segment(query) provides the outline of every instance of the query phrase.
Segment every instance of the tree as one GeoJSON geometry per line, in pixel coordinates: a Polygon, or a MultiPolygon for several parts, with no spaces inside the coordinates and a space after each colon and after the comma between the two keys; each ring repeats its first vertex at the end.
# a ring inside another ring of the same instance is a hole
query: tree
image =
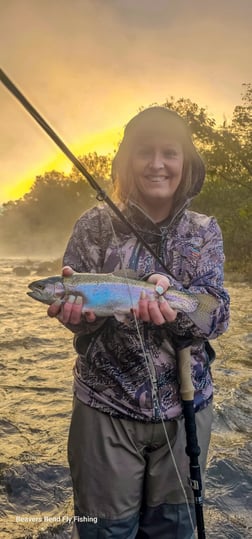
{"type": "MultiPolygon", "coordinates": [[[[188,99],[182,98],[175,100],[173,96],[166,100],[163,106],[175,110],[186,120],[191,130],[193,139],[206,164],[207,172],[205,183],[202,191],[193,202],[192,209],[216,216],[223,231],[227,260],[248,266],[251,260],[252,244],[252,99],[252,84],[244,84],[241,103],[235,107],[230,125],[225,122],[219,127],[207,110],[188,99]]],[[[30,191],[22,199],[5,204],[0,215],[0,243],[12,253],[19,251],[27,253],[46,251],[62,253],[74,222],[82,212],[96,203],[96,193],[74,166],[69,176],[63,175],[56,171],[49,172],[37,177],[30,191]]],[[[110,195],[111,190],[110,173],[112,156],[98,155],[95,151],[79,158],[82,163],[95,178],[103,189],[110,195]]]]}
{"type": "MultiPolygon", "coordinates": [[[[67,176],[57,171],[46,172],[43,176],[37,176],[31,189],[24,197],[14,202],[10,202],[4,205],[2,215],[0,215],[0,243],[5,254],[13,254],[20,252],[25,254],[38,253],[61,253],[70,234],[73,224],[81,214],[95,203],[95,193],[83,176],[73,167],[71,175],[67,176]]],[[[109,189],[110,184],[108,179],[101,179],[100,175],[106,173],[108,178],[109,158],[95,154],[90,154],[82,158],[84,164],[93,172],[97,169],[97,177],[103,189],[107,183],[109,189]]]]}
{"type": "Polygon", "coordinates": [[[218,128],[214,134],[212,146],[205,149],[204,156],[207,163],[207,180],[201,194],[195,201],[194,208],[200,211],[212,212],[217,216],[223,232],[227,258],[231,260],[238,259],[241,266],[250,265],[252,249],[252,122],[252,89],[251,84],[243,84],[242,105],[235,107],[230,125],[225,124],[218,128]]]}

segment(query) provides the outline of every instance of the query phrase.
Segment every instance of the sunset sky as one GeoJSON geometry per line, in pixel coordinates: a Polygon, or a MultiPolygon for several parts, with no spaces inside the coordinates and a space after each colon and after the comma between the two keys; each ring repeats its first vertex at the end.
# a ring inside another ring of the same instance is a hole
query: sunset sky
{"type": "MultiPolygon", "coordinates": [[[[112,152],[120,139],[122,128],[141,106],[147,106],[154,102],[161,104],[170,96],[189,98],[207,109],[218,122],[231,118],[233,109],[239,103],[243,82],[251,82],[252,76],[251,60],[252,44],[252,0],[246,0],[172,0],[0,0],[0,45],[1,67],[77,155],[90,151],[101,153],[112,152]]],[[[55,145],[4,87],[0,85],[1,126],[0,131],[1,170],[0,179],[0,203],[19,198],[29,189],[35,176],[53,168],[67,172],[72,168],[55,145]]]]}

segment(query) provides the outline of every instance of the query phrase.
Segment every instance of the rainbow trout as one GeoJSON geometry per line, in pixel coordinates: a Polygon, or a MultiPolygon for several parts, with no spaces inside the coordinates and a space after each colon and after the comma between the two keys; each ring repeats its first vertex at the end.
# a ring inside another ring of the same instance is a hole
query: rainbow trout
{"type": "MultiPolygon", "coordinates": [[[[97,316],[105,317],[110,316],[115,316],[118,320],[125,321],[131,313],[133,309],[137,307],[141,292],[145,290],[148,299],[149,294],[154,294],[158,299],[159,295],[155,290],[155,285],[144,281],[137,280],[123,276],[123,272],[120,272],[120,276],[113,273],[107,274],[81,273],[75,273],[71,276],[64,277],[60,276],[54,276],[32,282],[29,286],[30,291],[26,293],[34,299],[49,305],[53,303],[56,299],[61,299],[63,304],[70,295],[78,296],[82,296],[83,300],[83,312],[89,310],[93,310],[97,316]]],[[[218,304],[217,299],[209,294],[192,294],[188,292],[178,291],[171,286],[163,295],[171,307],[187,315],[199,328],[207,333],[211,330],[212,314],[218,304]]]]}

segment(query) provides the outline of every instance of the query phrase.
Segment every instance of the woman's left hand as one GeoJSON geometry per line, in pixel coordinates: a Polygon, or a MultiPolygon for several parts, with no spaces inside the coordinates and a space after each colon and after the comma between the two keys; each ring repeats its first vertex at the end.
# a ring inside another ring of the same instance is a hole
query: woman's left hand
{"type": "Polygon", "coordinates": [[[159,295],[158,299],[153,293],[153,297],[147,297],[143,291],[139,300],[138,307],[136,314],[138,318],[144,321],[148,322],[152,322],[157,325],[161,325],[166,322],[172,322],[176,319],[177,311],[171,308],[168,303],[162,295],[170,287],[170,283],[168,278],[162,275],[158,274],[154,274],[149,277],[148,282],[155,284],[155,290],[159,295]]]}

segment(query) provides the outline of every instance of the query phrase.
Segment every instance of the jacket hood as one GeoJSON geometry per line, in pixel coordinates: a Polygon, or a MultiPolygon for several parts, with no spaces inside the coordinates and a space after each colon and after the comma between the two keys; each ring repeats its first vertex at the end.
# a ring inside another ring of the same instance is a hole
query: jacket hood
{"type": "Polygon", "coordinates": [[[162,133],[172,135],[181,142],[183,148],[185,164],[191,165],[192,182],[186,194],[186,199],[191,199],[199,193],[203,185],[205,176],[205,168],[204,163],[193,143],[189,129],[185,121],[175,111],[159,106],[154,106],[143,110],[133,117],[126,126],[124,132],[124,136],[112,164],[112,178],[114,182],[118,181],[122,170],[126,167],[132,150],[137,141],[142,137],[148,134],[162,133]]]}

